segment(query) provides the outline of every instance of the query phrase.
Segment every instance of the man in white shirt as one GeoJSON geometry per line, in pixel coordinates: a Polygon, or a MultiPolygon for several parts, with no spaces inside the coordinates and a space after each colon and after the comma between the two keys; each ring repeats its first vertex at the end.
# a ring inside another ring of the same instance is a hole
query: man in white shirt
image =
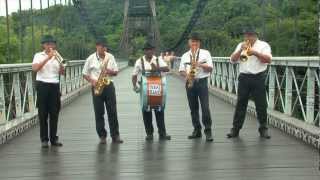
{"type": "Polygon", "coordinates": [[[202,113],[202,121],[204,128],[204,132],[206,136],[206,141],[210,142],[213,141],[212,132],[212,128],[211,130],[212,123],[209,105],[208,86],[208,78],[213,68],[212,58],[210,52],[206,50],[200,48],[201,43],[201,39],[198,33],[192,33],[188,41],[190,50],[184,54],[181,58],[180,66],[179,71],[182,76],[186,78],[186,89],[188,100],[189,106],[191,113],[193,127],[194,129],[192,133],[188,138],[191,139],[201,138],[202,134],[201,130],[202,128],[200,121],[199,108],[199,101],[200,101],[202,113]],[[196,73],[194,78],[192,81],[192,87],[189,86],[190,77],[190,73],[192,61],[193,57],[196,62],[196,73]]]}
{"type": "Polygon", "coordinates": [[[268,139],[271,137],[268,133],[267,122],[267,109],[266,90],[265,83],[267,66],[271,63],[272,56],[271,52],[271,48],[269,44],[265,42],[258,39],[258,35],[254,28],[248,27],[244,32],[244,42],[239,43],[235,50],[232,54],[230,60],[233,63],[239,62],[240,70],[237,99],[237,103],[233,120],[233,127],[230,133],[226,135],[229,138],[234,138],[239,136],[239,132],[243,125],[245,118],[248,101],[250,96],[252,96],[255,104],[257,115],[258,120],[260,125],[259,129],[260,137],[268,139]],[[245,57],[241,62],[239,57],[247,51],[246,59],[245,57]]]}
{"type": "Polygon", "coordinates": [[[171,68],[171,57],[168,51],[166,51],[164,56],[164,60],[166,63],[169,69],[170,72],[171,68]]]}
{"type": "Polygon", "coordinates": [[[95,94],[94,90],[96,87],[100,74],[104,77],[108,76],[109,80],[112,76],[116,76],[119,70],[118,69],[117,64],[113,55],[107,52],[106,40],[103,38],[96,40],[96,52],[90,55],[87,59],[84,66],[83,71],[83,77],[91,84],[92,88],[92,94],[96,125],[96,131],[100,139],[100,144],[106,144],[107,132],[105,128],[105,121],[104,117],[105,111],[105,107],[107,112],[111,138],[113,143],[123,143],[123,140],[120,139],[119,126],[117,113],[116,98],[115,89],[113,81],[111,80],[110,84],[104,87],[100,95],[95,94]]]}
{"type": "Polygon", "coordinates": [[[160,56],[158,58],[159,60],[164,61],[165,54],[163,53],[165,52],[160,52],[160,56]]]}
{"type": "MultiPolygon", "coordinates": [[[[143,73],[149,71],[153,71],[168,72],[169,70],[167,65],[162,59],[158,59],[155,55],[154,57],[155,51],[155,47],[150,43],[146,43],[143,48],[144,52],[145,55],[136,61],[132,75],[132,80],[133,88],[137,90],[137,83],[138,79],[140,79],[143,73]]],[[[145,127],[146,135],[147,133],[146,140],[148,141],[152,141],[153,139],[153,133],[154,131],[152,123],[152,111],[154,111],[158,128],[159,138],[161,140],[170,140],[171,138],[172,137],[167,134],[166,130],[164,118],[164,111],[163,109],[161,110],[153,110],[147,111],[143,110],[143,118],[145,127]]]]}
{"type": "Polygon", "coordinates": [[[32,68],[34,72],[36,72],[37,105],[38,110],[38,114],[40,126],[40,136],[41,144],[42,148],[49,148],[48,141],[50,140],[52,146],[62,146],[62,144],[58,139],[57,132],[58,120],[61,103],[60,98],[61,94],[60,93],[59,76],[64,73],[64,66],[57,60],[55,52],[56,46],[56,41],[52,35],[46,35],[42,37],[41,43],[43,51],[35,54],[32,64],[32,68]],[[51,133],[48,135],[48,127],[51,133]],[[48,116],[49,118],[49,124],[48,121],[48,116]]]}
{"type": "Polygon", "coordinates": [[[170,61],[171,69],[175,68],[174,67],[174,63],[176,59],[176,57],[174,51],[171,51],[170,56],[170,61]]]}

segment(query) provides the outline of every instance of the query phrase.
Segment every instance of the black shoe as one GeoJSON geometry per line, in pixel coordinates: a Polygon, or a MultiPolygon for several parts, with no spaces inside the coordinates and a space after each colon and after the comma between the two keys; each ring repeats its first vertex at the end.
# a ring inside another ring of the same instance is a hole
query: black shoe
{"type": "Polygon", "coordinates": [[[208,142],[212,142],[213,141],[212,132],[210,131],[211,132],[207,132],[205,133],[206,137],[206,141],[208,142]]]}
{"type": "Polygon", "coordinates": [[[232,128],[230,132],[230,133],[227,134],[227,138],[234,138],[239,137],[239,130],[237,129],[232,128]]]}
{"type": "Polygon", "coordinates": [[[171,140],[171,136],[166,134],[164,135],[159,135],[159,140],[171,140]]]}
{"type": "Polygon", "coordinates": [[[112,139],[112,143],[116,143],[119,144],[123,143],[123,140],[119,138],[121,137],[119,136],[114,137],[112,139]]]}
{"type": "Polygon", "coordinates": [[[203,137],[202,136],[201,130],[194,130],[191,135],[188,136],[188,139],[195,139],[203,137]]]}
{"type": "Polygon", "coordinates": [[[259,129],[260,136],[261,138],[270,139],[271,137],[269,134],[267,129],[259,129]]]}
{"type": "Polygon", "coordinates": [[[51,142],[51,145],[57,147],[62,147],[63,145],[61,142],[57,141],[53,142],[51,142]]]}
{"type": "Polygon", "coordinates": [[[49,148],[49,145],[47,141],[43,141],[42,143],[41,141],[41,147],[44,148],[49,148]]]}
{"type": "Polygon", "coordinates": [[[153,135],[151,134],[149,135],[147,135],[145,139],[147,141],[152,141],[153,139],[153,135]]]}

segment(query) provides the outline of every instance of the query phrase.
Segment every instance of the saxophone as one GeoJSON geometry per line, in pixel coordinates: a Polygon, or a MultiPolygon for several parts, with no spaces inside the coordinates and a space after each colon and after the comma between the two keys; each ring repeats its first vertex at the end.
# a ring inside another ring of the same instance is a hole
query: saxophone
{"type": "Polygon", "coordinates": [[[191,62],[191,66],[190,71],[188,74],[187,79],[187,86],[188,88],[192,88],[194,83],[195,76],[197,72],[197,62],[195,53],[192,53],[192,55],[190,55],[191,62]]]}
{"type": "Polygon", "coordinates": [[[94,94],[97,96],[101,95],[104,88],[105,87],[109,85],[110,85],[111,81],[110,77],[106,74],[104,72],[108,65],[109,59],[107,54],[105,51],[105,58],[102,63],[101,66],[101,74],[100,72],[99,77],[98,79],[95,87],[94,88],[94,94]]]}

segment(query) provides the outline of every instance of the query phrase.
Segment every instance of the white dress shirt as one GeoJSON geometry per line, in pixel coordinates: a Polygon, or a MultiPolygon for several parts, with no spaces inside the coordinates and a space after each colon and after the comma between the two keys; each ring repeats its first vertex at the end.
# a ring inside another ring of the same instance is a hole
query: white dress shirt
{"type": "Polygon", "coordinates": [[[88,57],[83,68],[82,74],[85,75],[89,76],[91,79],[98,80],[100,74],[102,70],[102,67],[103,61],[107,59],[106,58],[110,59],[108,60],[107,69],[109,69],[114,71],[118,71],[118,67],[114,57],[112,54],[108,53],[106,53],[106,55],[105,59],[103,59],[99,57],[97,52],[95,52],[88,57]]]}
{"type": "MultiPolygon", "coordinates": [[[[154,55],[150,62],[147,61],[144,55],[142,58],[144,63],[145,71],[151,71],[152,69],[152,68],[151,64],[155,64],[153,65],[157,66],[157,62],[156,61],[157,57],[155,56],[154,55]]],[[[132,75],[136,75],[141,76],[142,72],[142,67],[141,58],[139,58],[136,62],[134,67],[132,75]]],[[[167,67],[167,64],[165,63],[163,59],[158,59],[160,69],[162,67],[167,67]]],[[[162,73],[163,76],[166,73],[162,73]]]]}
{"type": "MultiPolygon", "coordinates": [[[[256,56],[252,55],[253,56],[248,56],[248,60],[244,62],[236,61],[240,63],[239,65],[239,69],[240,73],[251,74],[257,74],[266,70],[268,65],[267,63],[262,63],[256,56]]],[[[253,50],[263,54],[266,55],[270,56],[272,58],[271,48],[269,44],[266,42],[260,40],[256,40],[256,41],[252,47],[251,46],[252,50],[253,50]]],[[[241,49],[242,43],[239,43],[236,48],[234,52],[235,53],[239,51],[241,49]]],[[[234,62],[230,60],[232,63],[234,62]]]]}
{"type": "MultiPolygon", "coordinates": [[[[189,52],[184,53],[181,59],[179,70],[179,72],[186,72],[187,74],[190,72],[191,66],[191,57],[190,59],[191,54],[191,50],[187,51],[189,52]]],[[[203,49],[199,49],[196,53],[196,57],[198,53],[198,51],[200,51],[199,54],[198,62],[201,63],[206,63],[208,66],[213,68],[212,56],[211,55],[209,51],[203,49]]],[[[198,67],[197,68],[197,72],[195,76],[196,80],[197,79],[205,78],[210,76],[210,72],[207,72],[202,69],[204,68],[198,67]]]]}
{"type": "MultiPolygon", "coordinates": [[[[59,77],[60,65],[58,61],[54,59],[56,58],[55,57],[51,57],[53,58],[47,62],[36,74],[36,80],[48,83],[59,83],[59,77]]],[[[39,52],[35,54],[33,60],[32,64],[38,64],[43,62],[48,56],[44,51],[43,52],[39,52]]]]}

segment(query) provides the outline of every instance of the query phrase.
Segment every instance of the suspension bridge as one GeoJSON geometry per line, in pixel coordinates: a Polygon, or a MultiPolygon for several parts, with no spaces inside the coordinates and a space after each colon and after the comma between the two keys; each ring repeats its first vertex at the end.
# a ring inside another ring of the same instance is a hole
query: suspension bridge
{"type": "MultiPolygon", "coordinates": [[[[238,64],[230,64],[227,57],[211,57],[215,67],[208,81],[210,95],[209,100],[214,126],[214,143],[207,143],[203,140],[190,141],[186,138],[192,130],[191,119],[183,80],[177,75],[180,61],[178,56],[174,62],[171,72],[168,76],[168,93],[165,119],[168,133],[172,136],[172,141],[161,141],[145,142],[145,134],[138,95],[132,90],[131,83],[132,67],[128,66],[128,58],[116,58],[121,71],[114,79],[116,90],[121,139],[125,140],[124,144],[114,144],[108,139],[107,145],[100,145],[96,134],[93,108],[89,84],[82,78],[83,58],[88,53],[84,47],[74,49],[76,56],[69,59],[65,75],[61,77],[62,108],[59,120],[59,135],[65,146],[58,148],[40,149],[39,136],[34,79],[30,63],[22,61],[26,55],[24,47],[20,47],[19,56],[21,63],[0,65],[0,180],[21,179],[21,180],[64,179],[162,179],[225,179],[298,180],[303,179],[318,180],[320,176],[320,130],[319,126],[320,112],[319,90],[320,86],[320,61],[318,56],[308,56],[274,57],[269,67],[266,81],[268,106],[268,121],[270,128],[271,140],[260,139],[258,132],[254,103],[249,102],[245,126],[238,139],[226,139],[226,133],[230,130],[236,99],[239,70],[238,64]]],[[[117,49],[112,49],[123,55],[127,55],[133,52],[132,40],[134,36],[142,34],[161,48],[161,37],[157,17],[155,0],[124,0],[123,33],[117,49]]],[[[44,16],[44,10],[57,6],[72,6],[92,37],[100,37],[101,33],[93,24],[87,2],[79,0],[67,1],[40,1],[40,16],[44,16]]],[[[169,49],[178,52],[182,52],[188,36],[201,17],[202,13],[209,1],[199,0],[184,30],[169,49]]],[[[36,29],[31,28],[31,48],[36,46],[36,29]]],[[[11,49],[7,48],[4,57],[8,60],[12,59],[11,49]]],[[[6,10],[6,16],[8,20],[10,2],[5,0],[6,10]]],[[[18,14],[24,14],[21,5],[18,14]]],[[[10,21],[6,20],[6,26],[10,26],[10,21]]],[[[80,42],[86,42],[87,35],[80,42]]],[[[8,37],[7,44],[12,43],[8,37]]],[[[26,39],[20,38],[22,44],[26,39]]],[[[22,29],[16,31],[23,34],[22,29]]],[[[35,11],[31,5],[30,11],[35,11]]]]}

